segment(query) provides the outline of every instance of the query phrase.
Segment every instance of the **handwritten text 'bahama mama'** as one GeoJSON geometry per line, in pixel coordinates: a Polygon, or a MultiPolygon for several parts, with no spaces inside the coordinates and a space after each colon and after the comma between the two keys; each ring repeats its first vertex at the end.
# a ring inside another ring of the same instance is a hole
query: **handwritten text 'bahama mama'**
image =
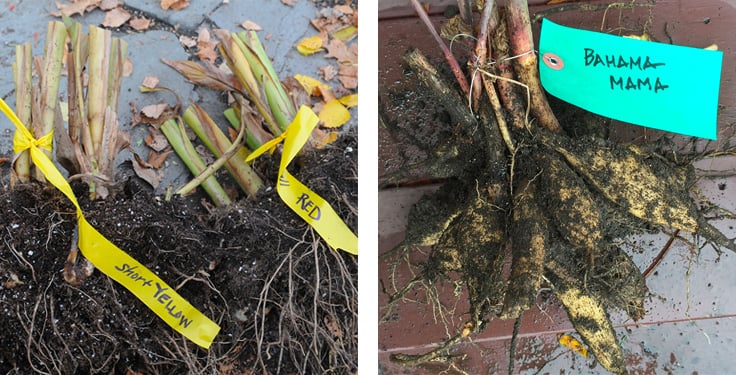
{"type": "MultiPolygon", "coordinates": [[[[649,56],[625,56],[613,54],[601,54],[590,48],[584,48],[585,67],[602,67],[644,72],[648,70],[654,70],[666,64],[663,62],[653,62],[649,56]]],[[[670,87],[664,84],[659,77],[653,77],[647,76],[641,77],[635,77],[624,75],[617,75],[609,74],[609,81],[611,90],[617,90],[626,91],[635,90],[639,91],[644,90],[652,91],[657,93],[670,87]]]]}

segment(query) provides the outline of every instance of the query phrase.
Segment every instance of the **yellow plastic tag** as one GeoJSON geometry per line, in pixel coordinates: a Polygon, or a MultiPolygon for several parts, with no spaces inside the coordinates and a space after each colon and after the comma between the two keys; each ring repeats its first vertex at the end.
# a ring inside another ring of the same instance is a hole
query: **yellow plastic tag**
{"type": "MultiPolygon", "coordinates": [[[[286,169],[289,164],[298,153],[309,138],[313,130],[319,121],[318,117],[309,107],[301,106],[293,121],[278,140],[284,139],[284,146],[279,171],[279,181],[277,185],[277,191],[282,200],[305,221],[312,226],[331,247],[342,250],[358,256],[358,238],[347,226],[327,202],[291,175],[286,169]]],[[[263,145],[249,155],[246,161],[250,161],[274,146],[274,143],[269,142],[263,145]]]]}
{"type": "Polygon", "coordinates": [[[0,97],[0,109],[9,118],[16,128],[14,139],[14,150],[16,154],[28,148],[34,164],[52,184],[69,198],[76,207],[79,229],[79,241],[78,246],[83,255],[99,270],[127,288],[156,314],[174,329],[182,334],[196,344],[206,349],[210,347],[214,338],[218,334],[220,327],[192,306],[156,275],[108,240],[87,222],[70,186],[50,159],[40,148],[51,150],[52,134],[48,134],[37,140],[31,134],[4,101],[0,97]]]}

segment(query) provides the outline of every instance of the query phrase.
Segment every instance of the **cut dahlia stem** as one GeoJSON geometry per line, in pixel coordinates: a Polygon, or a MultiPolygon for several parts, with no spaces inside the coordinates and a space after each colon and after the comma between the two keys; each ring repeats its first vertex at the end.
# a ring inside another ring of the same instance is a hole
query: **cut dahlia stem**
{"type": "Polygon", "coordinates": [[[404,54],[404,59],[410,67],[417,75],[418,79],[433,92],[449,112],[454,122],[459,123],[463,126],[473,127],[477,124],[476,120],[468,108],[463,104],[466,99],[461,97],[456,90],[452,88],[449,81],[445,80],[439,73],[433,64],[417,49],[412,48],[404,54]]]}
{"type": "MultiPolygon", "coordinates": [[[[491,25],[492,15],[495,5],[495,0],[490,0],[485,3],[481,17],[478,35],[474,56],[469,63],[472,73],[471,83],[472,89],[472,108],[478,111],[478,104],[482,91],[483,85],[480,84],[481,76],[480,70],[485,68],[487,57],[489,53],[488,44],[488,36],[489,30],[495,29],[497,18],[491,25]]],[[[459,4],[463,3],[463,0],[458,0],[459,4]]]]}
{"type": "Polygon", "coordinates": [[[426,12],[418,0],[410,0],[420,18],[430,32],[433,37],[442,51],[446,60],[448,63],[463,93],[467,96],[470,92],[467,80],[459,64],[448,47],[439,35],[432,24],[426,12]]]}
{"type": "Polygon", "coordinates": [[[458,8],[463,21],[464,22],[469,25],[472,25],[473,19],[472,11],[473,3],[471,0],[457,0],[458,8]]]}
{"type": "MultiPolygon", "coordinates": [[[[484,87],[488,97],[497,122],[498,128],[509,152],[513,154],[515,150],[508,128],[504,113],[494,85],[494,81],[488,73],[484,71],[487,58],[490,53],[490,49],[488,45],[488,37],[491,31],[495,31],[498,24],[498,15],[495,0],[490,0],[485,3],[481,17],[480,26],[475,52],[476,59],[478,68],[473,73],[473,82],[481,81],[474,87],[473,94],[473,103],[480,99],[480,92],[484,87]]],[[[474,104],[474,108],[477,108],[477,104],[474,104]]]]}
{"type": "Polygon", "coordinates": [[[530,105],[532,113],[536,118],[540,126],[556,133],[561,133],[561,128],[557,119],[550,107],[540,83],[537,65],[537,57],[535,53],[527,0],[508,0],[506,7],[506,20],[512,56],[517,75],[520,81],[528,87],[531,99],[530,105]]]}
{"type": "Polygon", "coordinates": [[[522,88],[518,84],[514,83],[515,77],[510,59],[508,59],[509,47],[505,23],[499,23],[492,37],[492,49],[495,62],[493,71],[500,78],[495,81],[500,102],[509,117],[511,124],[516,128],[524,128],[528,119],[523,115],[528,112],[528,105],[517,91],[522,88]]]}

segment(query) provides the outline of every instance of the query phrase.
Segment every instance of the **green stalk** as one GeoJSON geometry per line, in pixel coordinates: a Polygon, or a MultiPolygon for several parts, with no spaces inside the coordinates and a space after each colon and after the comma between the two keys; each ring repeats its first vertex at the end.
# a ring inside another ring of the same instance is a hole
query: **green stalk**
{"type": "Polygon", "coordinates": [[[239,39],[228,32],[222,32],[216,34],[221,41],[220,46],[221,52],[231,70],[241,82],[249,98],[263,118],[272,134],[278,136],[283,132],[274,117],[266,102],[261,95],[261,89],[257,81],[245,55],[239,45],[239,39]]]}
{"type": "MultiPolygon", "coordinates": [[[[232,107],[225,110],[223,114],[226,119],[234,129],[239,130],[241,124],[239,111],[232,107]]],[[[249,131],[247,131],[246,136],[245,143],[249,149],[254,150],[260,147],[262,143],[249,131]]]]}
{"type": "MultiPolygon", "coordinates": [[[[232,145],[228,138],[201,107],[195,104],[187,109],[184,113],[183,118],[185,122],[194,132],[208,149],[218,158],[222,156],[232,145]]],[[[260,178],[244,160],[250,152],[242,145],[237,147],[236,153],[225,162],[225,166],[235,180],[240,186],[249,196],[253,196],[263,187],[263,183],[260,178]]]]}
{"type": "MultiPolygon", "coordinates": [[[[188,138],[182,124],[172,119],[170,119],[161,125],[160,129],[166,137],[174,150],[184,163],[195,176],[199,175],[205,170],[206,166],[197,153],[194,147],[188,138]]],[[[205,191],[217,206],[227,205],[232,202],[222,187],[212,175],[203,181],[201,185],[205,191]]]]}
{"type": "Polygon", "coordinates": [[[268,56],[255,31],[244,32],[239,33],[235,39],[236,43],[243,53],[255,76],[263,88],[270,108],[273,115],[281,130],[285,130],[291,122],[296,113],[296,109],[285,89],[281,84],[278,76],[274,69],[268,56]]]}
{"type": "MultiPolygon", "coordinates": [[[[64,51],[66,47],[66,29],[63,23],[58,21],[51,21],[48,24],[43,64],[43,71],[40,78],[41,97],[40,100],[40,126],[34,126],[35,137],[39,138],[53,131],[56,118],[57,107],[61,70],[64,51]]],[[[51,157],[51,151],[44,150],[47,156],[51,157]]],[[[38,119],[33,119],[36,124],[38,119]]]]}
{"type": "MultiPolygon", "coordinates": [[[[28,127],[32,132],[31,124],[32,102],[32,44],[30,42],[19,45],[16,45],[16,60],[12,65],[16,95],[16,113],[21,122],[28,127]]],[[[28,150],[24,150],[20,154],[15,156],[14,169],[15,173],[11,175],[11,186],[18,182],[25,183],[30,182],[30,158],[28,150]]]]}

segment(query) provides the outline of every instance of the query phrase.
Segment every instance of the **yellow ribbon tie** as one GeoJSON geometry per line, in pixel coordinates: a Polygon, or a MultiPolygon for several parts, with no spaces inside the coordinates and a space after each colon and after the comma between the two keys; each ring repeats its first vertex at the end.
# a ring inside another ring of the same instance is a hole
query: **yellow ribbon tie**
{"type": "Polygon", "coordinates": [[[46,179],[69,198],[76,208],[79,230],[78,248],[87,259],[98,269],[109,277],[123,285],[175,330],[179,332],[199,346],[208,349],[221,328],[191,305],[155,274],[100,234],[86,219],[69,184],[47,155],[41,149],[52,151],[53,131],[36,140],[6,103],[0,97],[0,109],[11,121],[15,126],[16,130],[14,137],[14,150],[16,154],[28,149],[34,165],[42,172],[46,179]]]}
{"type": "Polygon", "coordinates": [[[279,181],[277,185],[277,191],[280,197],[285,203],[289,207],[318,232],[323,239],[334,249],[340,249],[354,255],[358,255],[358,238],[347,226],[327,202],[291,175],[286,168],[307,141],[320,118],[309,108],[302,105],[293,121],[282,135],[264,144],[248,156],[246,161],[250,161],[274,147],[278,143],[284,140],[284,144],[279,171],[279,181]]]}

